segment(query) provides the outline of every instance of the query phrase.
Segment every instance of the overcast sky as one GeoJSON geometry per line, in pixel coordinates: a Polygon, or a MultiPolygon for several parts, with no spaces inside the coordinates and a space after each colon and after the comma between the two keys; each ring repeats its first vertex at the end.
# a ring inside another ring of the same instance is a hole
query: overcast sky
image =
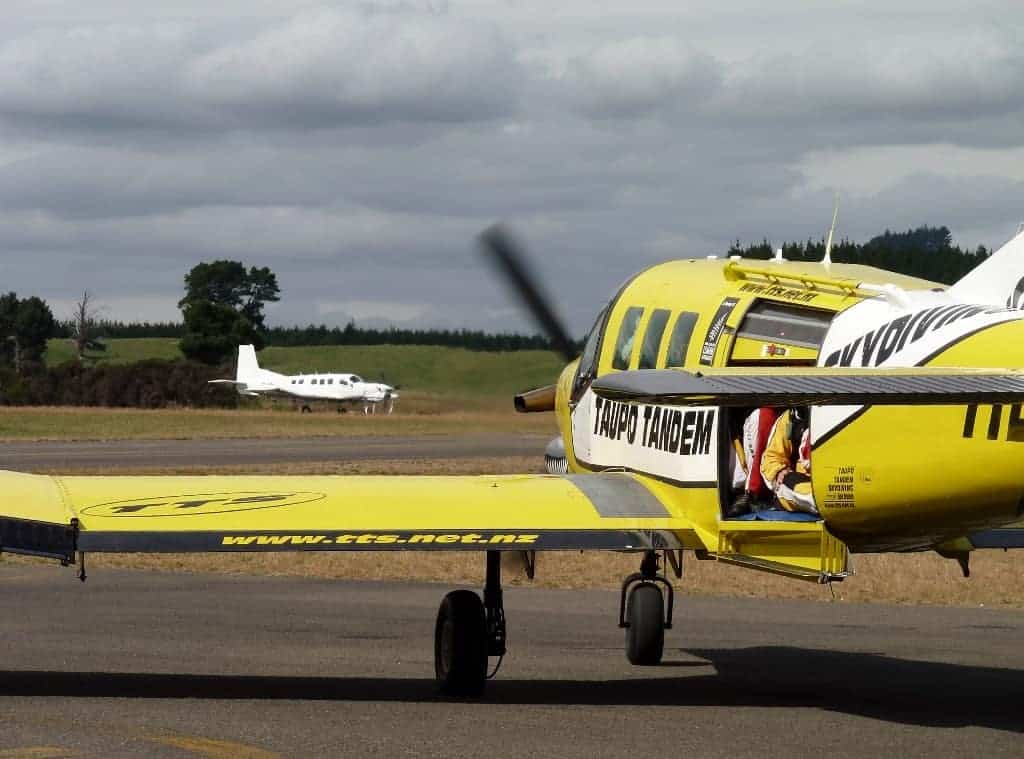
{"type": "Polygon", "coordinates": [[[535,0],[312,4],[285,0],[149,0],[6,0],[0,30],[0,240],[2,289],[43,296],[65,318],[77,294],[89,288],[112,319],[178,319],[183,273],[199,261],[228,257],[275,270],[285,297],[270,312],[271,323],[393,322],[398,324],[524,330],[517,308],[472,250],[472,237],[496,219],[509,221],[529,245],[574,332],[582,333],[603,301],[629,273],[660,260],[722,253],[731,241],[819,239],[827,229],[835,190],[843,194],[839,234],[861,241],[885,229],[947,224],[960,244],[998,246],[1024,218],[1024,12],[1020,0],[800,2],[535,0]]]}

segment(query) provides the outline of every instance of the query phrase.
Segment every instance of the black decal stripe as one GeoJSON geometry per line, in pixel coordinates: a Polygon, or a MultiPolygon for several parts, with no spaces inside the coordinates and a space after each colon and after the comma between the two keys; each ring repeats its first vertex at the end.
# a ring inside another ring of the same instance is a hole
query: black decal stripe
{"type": "Polygon", "coordinates": [[[739,299],[731,296],[723,300],[709,324],[701,350],[698,363],[709,366],[713,364],[721,337],[725,331],[727,322],[732,312],[739,303],[739,299]]]}
{"type": "Polygon", "coordinates": [[[564,550],[631,550],[676,549],[684,547],[675,533],[665,530],[571,530],[529,529],[520,527],[515,529],[399,531],[389,529],[340,532],[336,531],[321,532],[327,539],[319,543],[235,544],[225,545],[224,538],[304,536],[314,533],[257,532],[83,532],[79,540],[79,550],[90,552],[164,553],[173,552],[264,552],[327,551],[399,551],[564,550]],[[481,535],[482,539],[469,543],[459,542],[409,541],[412,536],[447,536],[481,535]],[[379,543],[333,542],[337,536],[398,536],[400,540],[379,543]],[[489,542],[491,536],[526,536],[537,539],[526,542],[507,541],[489,542]]]}

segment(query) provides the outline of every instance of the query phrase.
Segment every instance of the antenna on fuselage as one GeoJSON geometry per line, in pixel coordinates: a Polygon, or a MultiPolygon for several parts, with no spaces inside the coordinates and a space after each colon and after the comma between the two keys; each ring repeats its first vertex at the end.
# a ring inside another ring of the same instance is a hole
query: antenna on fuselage
{"type": "Polygon", "coordinates": [[[839,207],[839,194],[837,191],[835,198],[834,212],[831,224],[827,237],[824,256],[822,262],[827,267],[832,263],[831,256],[831,252],[837,218],[839,207]]]}

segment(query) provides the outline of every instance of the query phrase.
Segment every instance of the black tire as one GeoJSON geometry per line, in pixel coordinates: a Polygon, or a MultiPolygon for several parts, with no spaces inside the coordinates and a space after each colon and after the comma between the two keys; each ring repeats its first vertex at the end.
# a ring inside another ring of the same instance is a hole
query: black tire
{"type": "Polygon", "coordinates": [[[302,405],[300,409],[301,414],[302,413],[311,413],[312,411],[311,407],[307,405],[302,405]]]}
{"type": "Polygon", "coordinates": [[[446,695],[462,697],[476,697],[482,693],[486,679],[488,661],[485,611],[480,597],[471,590],[457,590],[447,594],[440,605],[435,630],[435,674],[440,690],[446,695]]]}
{"type": "Polygon", "coordinates": [[[657,585],[650,583],[641,583],[632,589],[627,600],[626,616],[628,624],[625,635],[626,655],[631,664],[649,666],[660,664],[662,658],[664,642],[664,606],[662,592],[657,585]]]}

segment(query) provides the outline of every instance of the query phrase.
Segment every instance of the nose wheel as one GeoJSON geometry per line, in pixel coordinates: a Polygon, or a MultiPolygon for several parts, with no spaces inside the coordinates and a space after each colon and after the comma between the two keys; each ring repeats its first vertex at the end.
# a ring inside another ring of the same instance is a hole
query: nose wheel
{"type": "Polygon", "coordinates": [[[471,590],[456,590],[447,594],[440,605],[435,630],[435,675],[440,690],[446,695],[460,697],[476,697],[482,694],[488,675],[487,670],[489,657],[497,656],[499,667],[505,652],[506,630],[500,576],[500,552],[488,550],[486,580],[483,598],[471,590]]]}

